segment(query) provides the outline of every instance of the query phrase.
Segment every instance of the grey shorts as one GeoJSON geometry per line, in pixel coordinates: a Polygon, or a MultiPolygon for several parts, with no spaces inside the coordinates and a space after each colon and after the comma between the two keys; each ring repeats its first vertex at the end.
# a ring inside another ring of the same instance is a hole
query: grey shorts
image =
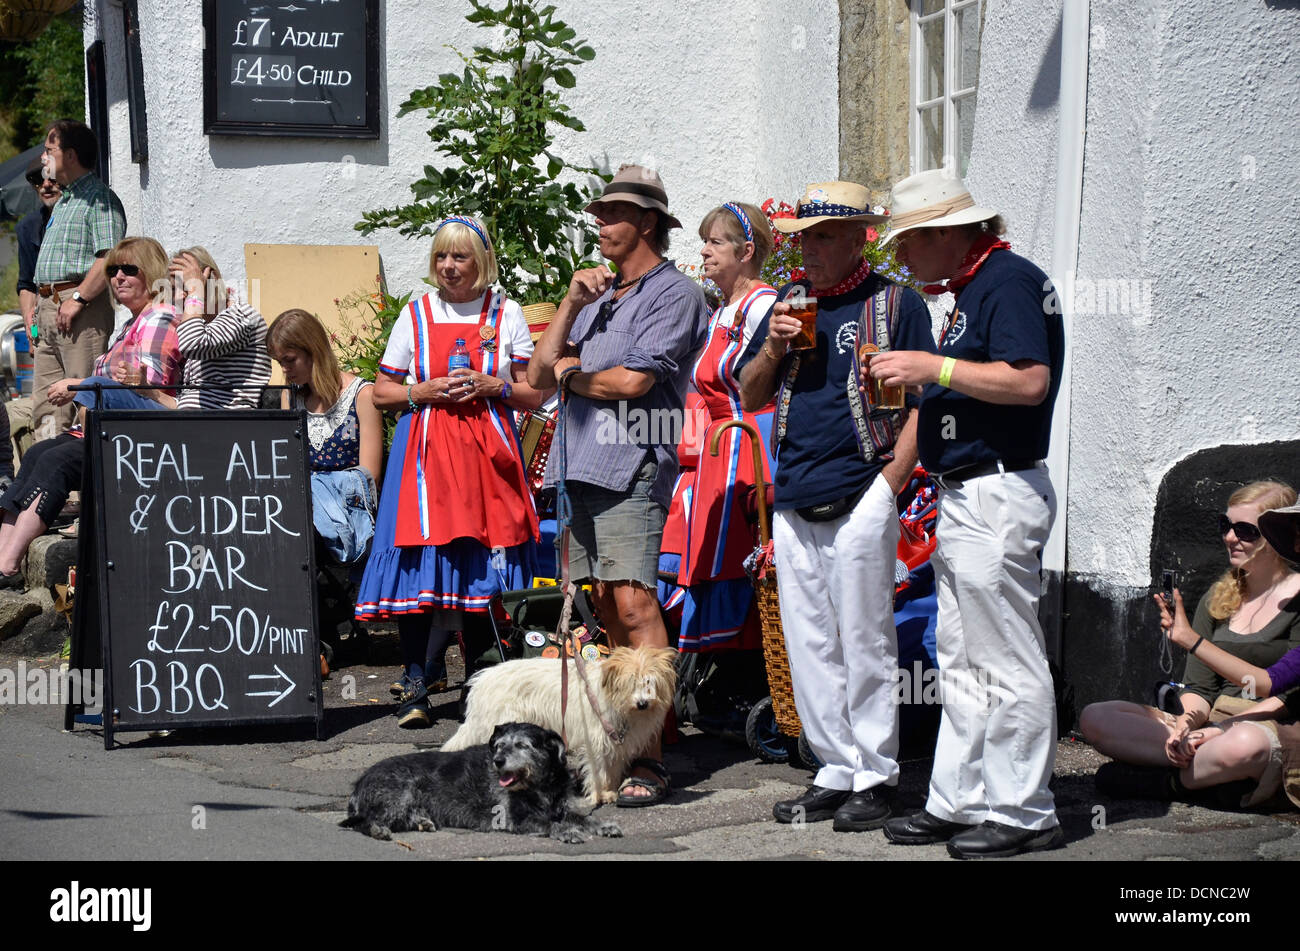
{"type": "Polygon", "coordinates": [[[650,488],[656,478],[658,463],[650,458],[639,469],[630,488],[620,492],[581,482],[570,482],[567,487],[574,514],[570,523],[569,568],[570,579],[576,582],[588,579],[612,582],[634,581],[654,589],[658,579],[658,562],[663,531],[667,513],[664,507],[649,497],[650,488]]]}

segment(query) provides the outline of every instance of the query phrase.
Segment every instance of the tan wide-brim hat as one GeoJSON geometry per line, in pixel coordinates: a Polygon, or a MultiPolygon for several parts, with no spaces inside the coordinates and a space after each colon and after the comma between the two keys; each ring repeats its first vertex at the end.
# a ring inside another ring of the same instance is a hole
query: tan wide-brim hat
{"type": "Polygon", "coordinates": [[[891,192],[891,229],[884,239],[886,244],[904,233],[919,227],[947,227],[976,223],[996,217],[999,213],[993,209],[977,206],[962,180],[945,169],[936,169],[915,174],[898,182],[891,192]]]}
{"type": "Polygon", "coordinates": [[[868,190],[863,186],[852,182],[834,181],[809,184],[796,206],[796,218],[775,218],[772,223],[777,230],[787,234],[799,232],[823,221],[833,220],[861,222],[865,224],[882,223],[890,220],[889,213],[882,206],[871,206],[868,190]]]}
{"type": "Polygon", "coordinates": [[[601,203],[620,201],[655,210],[663,215],[670,228],[682,228],[681,222],[668,212],[666,191],[658,174],[653,170],[642,166],[626,164],[620,167],[611,181],[606,184],[600,198],[588,204],[584,211],[595,216],[601,203]]]}
{"type": "Polygon", "coordinates": [[[1271,547],[1283,558],[1294,563],[1300,563],[1300,549],[1297,545],[1297,526],[1300,526],[1300,504],[1288,507],[1276,509],[1262,513],[1258,520],[1259,529],[1271,547]]]}

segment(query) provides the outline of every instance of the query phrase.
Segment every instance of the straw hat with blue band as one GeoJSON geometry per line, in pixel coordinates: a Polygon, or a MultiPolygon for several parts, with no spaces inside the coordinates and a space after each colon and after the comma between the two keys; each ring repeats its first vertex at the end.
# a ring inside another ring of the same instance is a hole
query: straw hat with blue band
{"type": "Polygon", "coordinates": [[[606,184],[600,198],[592,202],[583,211],[596,216],[600,203],[622,201],[659,212],[665,219],[669,228],[682,228],[681,222],[668,211],[666,193],[659,176],[654,170],[636,165],[622,165],[610,182],[606,184]]]}
{"type": "Polygon", "coordinates": [[[871,205],[868,190],[863,186],[852,182],[835,181],[809,184],[797,204],[795,218],[776,218],[772,223],[775,228],[783,233],[797,233],[823,221],[836,220],[859,222],[866,224],[884,223],[890,220],[888,211],[879,205],[871,205]]]}

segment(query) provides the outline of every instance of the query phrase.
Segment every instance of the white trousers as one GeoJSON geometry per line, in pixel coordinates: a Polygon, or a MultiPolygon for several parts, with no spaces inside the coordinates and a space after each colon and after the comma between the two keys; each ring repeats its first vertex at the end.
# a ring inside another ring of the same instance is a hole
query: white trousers
{"type": "Polygon", "coordinates": [[[829,522],[808,522],[792,511],[777,511],[774,520],[774,545],[781,614],[799,719],[811,748],[825,764],[815,778],[816,785],[832,789],[862,791],[882,784],[897,785],[898,710],[893,697],[898,662],[893,610],[894,573],[899,524],[894,498],[886,480],[878,476],[851,512],[829,522]]]}
{"type": "Polygon", "coordinates": [[[989,820],[1021,828],[1040,830],[1058,825],[1049,787],[1056,752],[1054,691],[1037,611],[1041,590],[1041,553],[1054,517],[1057,502],[1045,468],[982,476],[940,493],[934,556],[938,609],[936,638],[943,707],[926,810],[944,820],[974,824],[989,820]]]}

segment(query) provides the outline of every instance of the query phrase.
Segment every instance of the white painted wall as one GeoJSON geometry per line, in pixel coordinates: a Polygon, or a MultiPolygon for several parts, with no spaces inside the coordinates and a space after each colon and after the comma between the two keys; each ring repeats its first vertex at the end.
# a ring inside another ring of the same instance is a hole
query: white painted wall
{"type": "MultiPolygon", "coordinates": [[[[1294,157],[1300,126],[1294,79],[1300,66],[1300,11],[1290,4],[1225,4],[1204,0],[1135,4],[1119,0],[1092,0],[1083,204],[1073,341],[1068,570],[1116,585],[1146,587],[1155,495],[1162,478],[1178,461],[1203,448],[1294,439],[1300,390],[1295,355],[1300,329],[1300,189],[1294,157]],[[1087,313],[1087,282],[1137,282],[1141,307],[1103,298],[1087,313]]],[[[1006,212],[1014,249],[1044,266],[1050,261],[1055,166],[1057,52],[1052,43],[1060,5],[1028,0],[990,2],[983,39],[977,122],[968,183],[977,200],[1006,212]]]]}
{"type": "MultiPolygon", "coordinates": [[[[435,157],[422,114],[393,118],[409,92],[459,64],[445,43],[468,49],[485,38],[462,18],[471,8],[462,0],[385,0],[380,100],[381,134],[379,141],[209,136],[202,132],[201,0],[140,0],[140,14],[150,136],[150,159],[144,168],[130,163],[120,7],[99,0],[87,18],[87,43],[101,21],[109,51],[112,183],[126,207],[130,233],[154,236],[169,249],[198,242],[209,248],[230,277],[242,278],[244,243],[379,244],[390,288],[399,293],[417,286],[427,270],[428,239],[406,240],[394,231],[364,237],[352,228],[364,210],[409,202],[408,186],[435,157]]],[[[686,227],[673,237],[672,257],[698,264],[697,224],[706,211],[724,201],[798,197],[806,181],[835,177],[838,164],[838,4],[833,0],[804,0],[793,10],[780,0],[734,0],[708,4],[671,0],[594,5],[573,0],[555,0],[558,13],[597,49],[596,60],[575,69],[579,84],[565,98],[588,129],[583,134],[560,130],[557,152],[580,163],[616,167],[625,162],[652,164],[661,172],[673,211],[686,227]]]]}

